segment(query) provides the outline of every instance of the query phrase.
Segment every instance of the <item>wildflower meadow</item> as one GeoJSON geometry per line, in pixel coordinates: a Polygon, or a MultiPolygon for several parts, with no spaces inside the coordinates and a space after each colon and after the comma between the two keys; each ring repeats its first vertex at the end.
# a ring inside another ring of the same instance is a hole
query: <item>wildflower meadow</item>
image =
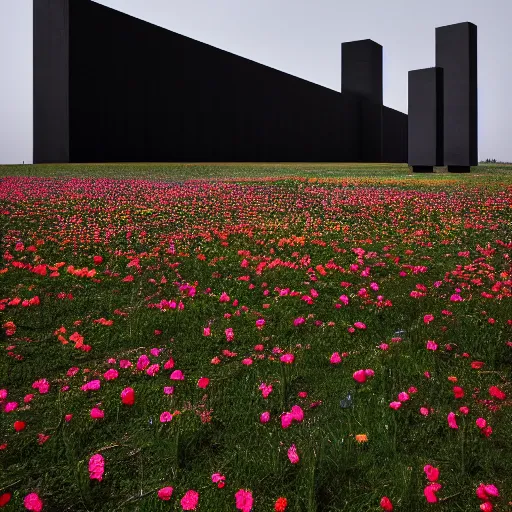
{"type": "Polygon", "coordinates": [[[249,170],[226,165],[212,177],[207,169],[181,167],[175,172],[124,167],[0,168],[0,509],[8,511],[183,511],[223,512],[512,511],[512,171],[411,176],[405,167],[345,170],[302,165],[249,170]]]}

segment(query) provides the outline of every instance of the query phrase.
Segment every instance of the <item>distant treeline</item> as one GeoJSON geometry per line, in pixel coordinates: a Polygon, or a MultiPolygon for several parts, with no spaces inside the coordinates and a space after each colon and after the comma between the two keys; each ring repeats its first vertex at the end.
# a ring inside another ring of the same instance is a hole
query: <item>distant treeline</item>
{"type": "Polygon", "coordinates": [[[512,162],[501,161],[494,159],[489,159],[489,158],[483,161],[478,162],[481,163],[485,163],[502,164],[512,164],[512,162]]]}

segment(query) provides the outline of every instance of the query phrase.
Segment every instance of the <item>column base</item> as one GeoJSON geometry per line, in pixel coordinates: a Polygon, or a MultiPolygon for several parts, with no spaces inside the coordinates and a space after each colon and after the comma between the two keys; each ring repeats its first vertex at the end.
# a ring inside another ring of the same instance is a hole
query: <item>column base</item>
{"type": "Polygon", "coordinates": [[[420,173],[432,173],[433,171],[433,166],[420,166],[414,165],[416,166],[412,166],[412,168],[413,172],[420,173]]]}
{"type": "Polygon", "coordinates": [[[460,166],[448,165],[447,168],[448,172],[455,173],[469,173],[470,171],[470,166],[460,166]]]}

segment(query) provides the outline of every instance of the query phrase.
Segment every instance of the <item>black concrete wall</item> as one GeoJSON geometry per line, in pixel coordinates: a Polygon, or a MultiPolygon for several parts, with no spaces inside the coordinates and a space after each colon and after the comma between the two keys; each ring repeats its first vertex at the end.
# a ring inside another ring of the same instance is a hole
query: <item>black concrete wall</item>
{"type": "Polygon", "coordinates": [[[68,162],[70,157],[69,150],[69,0],[34,0],[33,13],[33,157],[34,163],[60,162],[68,162]]]}
{"type": "Polygon", "coordinates": [[[395,163],[408,161],[408,115],[388,107],[383,107],[383,127],[382,131],[383,139],[383,153],[382,162],[395,163]]]}
{"type": "Polygon", "coordinates": [[[477,28],[474,24],[466,22],[436,28],[436,67],[443,67],[444,83],[444,163],[448,166],[469,166],[478,165],[477,99],[477,28]]]}
{"type": "MultiPolygon", "coordinates": [[[[150,24],[88,0],[71,0],[69,30],[69,144],[69,160],[74,162],[145,161],[381,161],[370,159],[373,146],[383,147],[382,135],[377,142],[370,132],[379,128],[363,116],[361,102],[349,96],[312,83],[150,24]],[[373,145],[362,144],[362,132],[373,145]]],[[[403,162],[403,147],[388,151],[394,161],[403,162]]],[[[56,4],[65,0],[44,0],[56,4]]],[[[387,141],[394,138],[388,133],[387,141]]]]}
{"type": "Polygon", "coordinates": [[[408,162],[410,166],[442,166],[444,157],[443,148],[443,68],[429,68],[409,71],[408,76],[408,162]]]}

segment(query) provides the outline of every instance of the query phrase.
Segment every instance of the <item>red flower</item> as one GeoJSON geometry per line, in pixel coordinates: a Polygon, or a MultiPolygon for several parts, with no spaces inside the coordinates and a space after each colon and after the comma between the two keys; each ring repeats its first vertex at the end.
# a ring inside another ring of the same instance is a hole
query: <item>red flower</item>
{"type": "Polygon", "coordinates": [[[489,389],[489,393],[491,396],[500,400],[504,400],[506,398],[506,394],[500,390],[500,389],[495,386],[491,386],[489,389]]]}
{"type": "Polygon", "coordinates": [[[9,502],[11,498],[11,494],[9,493],[5,493],[1,495],[0,496],[0,508],[5,506],[9,502]]]}
{"type": "Polygon", "coordinates": [[[284,512],[286,509],[288,503],[286,498],[284,497],[280,497],[276,500],[274,508],[275,512],[284,512]]]}
{"type": "Polygon", "coordinates": [[[103,261],[103,257],[98,255],[96,255],[93,257],[93,261],[95,265],[101,264],[103,261]]]}
{"type": "Polygon", "coordinates": [[[380,502],[380,506],[384,511],[388,512],[393,511],[393,506],[391,500],[386,496],[382,497],[382,498],[380,502]]]}
{"type": "Polygon", "coordinates": [[[14,428],[16,432],[19,432],[25,429],[26,425],[27,424],[23,421],[19,421],[19,420],[14,422],[14,428]]]}
{"type": "Polygon", "coordinates": [[[130,387],[124,388],[121,393],[121,397],[122,403],[126,405],[131,406],[134,404],[135,398],[135,392],[133,388],[130,387]]]}

